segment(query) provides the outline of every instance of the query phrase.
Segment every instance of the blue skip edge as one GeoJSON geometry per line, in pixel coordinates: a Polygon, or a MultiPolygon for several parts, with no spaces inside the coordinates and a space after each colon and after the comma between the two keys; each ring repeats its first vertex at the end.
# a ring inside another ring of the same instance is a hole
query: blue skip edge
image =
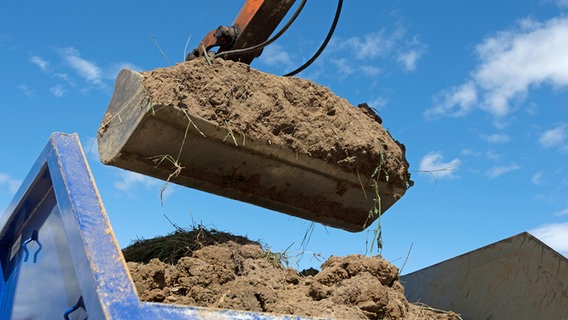
{"type": "Polygon", "coordinates": [[[28,174],[5,213],[0,218],[0,319],[202,319],[307,319],[293,316],[275,316],[270,314],[152,303],[140,301],[106,213],[77,134],[54,133],[28,174]]]}

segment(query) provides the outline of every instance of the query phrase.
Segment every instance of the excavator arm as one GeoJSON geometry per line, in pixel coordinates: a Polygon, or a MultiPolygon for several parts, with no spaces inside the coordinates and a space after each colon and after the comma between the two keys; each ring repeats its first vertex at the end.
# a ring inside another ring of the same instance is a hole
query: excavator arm
{"type": "MultiPolygon", "coordinates": [[[[186,61],[203,56],[215,47],[219,47],[217,54],[231,50],[243,49],[252,47],[266,41],[288,12],[295,2],[295,0],[247,0],[244,4],[231,26],[220,26],[206,35],[197,47],[186,57],[186,61]]],[[[262,53],[262,48],[250,52],[227,54],[223,56],[224,58],[249,64],[262,53]]]]}
{"type": "MultiPolygon", "coordinates": [[[[220,92],[211,90],[209,77],[194,76],[210,70],[198,67],[202,61],[171,67],[190,74],[183,81],[171,70],[159,69],[143,75],[128,69],[122,70],[117,78],[114,93],[100,128],[98,137],[99,155],[103,163],[115,166],[182,185],[350,231],[362,231],[404,195],[407,188],[407,165],[403,148],[379,125],[380,118],[367,119],[374,113],[364,106],[358,111],[345,105],[345,100],[321,89],[310,88],[309,82],[283,81],[276,76],[258,72],[243,73],[240,83],[229,83],[225,96],[228,100],[217,107],[209,97],[220,92]],[[215,114],[222,109],[237,106],[233,102],[238,101],[251,112],[249,117],[236,117],[244,129],[270,122],[273,127],[272,133],[279,136],[279,144],[261,137],[249,138],[247,131],[233,130],[226,120],[222,123],[212,117],[204,117],[200,112],[215,114]],[[329,121],[321,129],[333,132],[338,142],[328,141],[329,148],[310,152],[287,143],[289,137],[310,143],[315,136],[308,138],[312,126],[306,124],[296,134],[296,125],[310,120],[307,114],[329,121]],[[335,122],[338,110],[350,115],[361,111],[354,125],[340,126],[335,122]],[[339,148],[342,137],[354,136],[361,140],[359,130],[371,130],[367,140],[339,148]],[[253,93],[235,97],[227,95],[235,89],[253,93]],[[305,99],[293,99],[283,102],[293,92],[305,95],[305,99]],[[152,74],[159,79],[160,85],[155,87],[148,82],[152,74]],[[284,110],[283,114],[299,115],[283,120],[275,114],[284,110]],[[271,95],[262,90],[283,90],[271,95]],[[277,81],[278,85],[265,86],[267,81],[277,81]],[[253,99],[264,94],[268,98],[262,101],[253,99]],[[255,107],[274,108],[267,113],[255,107]],[[233,140],[227,139],[229,133],[233,140]]],[[[296,0],[246,0],[232,25],[219,27],[208,34],[186,60],[211,55],[211,48],[220,47],[212,56],[248,63],[257,57],[263,48],[284,33],[301,11],[307,0],[300,0],[294,12],[276,33],[272,35],[296,0]]],[[[338,0],[336,15],[326,38],[312,58],[290,74],[300,71],[316,59],[330,39],[340,14],[342,1],[338,0]]],[[[238,72],[242,66],[229,63],[225,64],[210,64],[209,69],[224,66],[223,71],[238,72]]]]}

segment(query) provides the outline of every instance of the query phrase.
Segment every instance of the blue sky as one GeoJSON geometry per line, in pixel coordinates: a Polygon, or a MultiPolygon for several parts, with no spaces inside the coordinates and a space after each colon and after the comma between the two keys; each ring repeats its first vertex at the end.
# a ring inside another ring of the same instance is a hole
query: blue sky
{"type": "MultiPolygon", "coordinates": [[[[568,52],[568,0],[445,1],[346,1],[336,33],[327,50],[313,66],[298,75],[326,86],[355,105],[365,101],[381,112],[383,124],[397,140],[405,144],[415,186],[381,218],[384,240],[383,255],[400,268],[409,255],[403,273],[413,271],[527,230],[563,254],[568,255],[568,52]]],[[[366,242],[373,236],[367,232],[351,233],[316,225],[306,248],[300,245],[311,223],[267,210],[170,184],[163,207],[160,202],[161,181],[100,164],[96,149],[96,133],[111,96],[116,73],[124,67],[141,71],[172,65],[183,60],[187,39],[191,50],[207,32],[222,24],[230,24],[240,8],[240,1],[172,1],[158,5],[132,1],[38,2],[32,5],[28,2],[7,2],[0,5],[0,82],[3,111],[0,120],[0,213],[5,209],[52,132],[78,132],[119,243],[123,247],[135,239],[152,237],[174,231],[165,216],[184,228],[196,223],[260,240],[276,251],[287,250],[293,256],[304,250],[305,254],[298,267],[319,266],[318,257],[366,252],[366,242]]],[[[252,66],[270,73],[283,74],[302,64],[317,48],[334,16],[334,1],[312,0],[286,35],[265,50],[252,66]]]]}

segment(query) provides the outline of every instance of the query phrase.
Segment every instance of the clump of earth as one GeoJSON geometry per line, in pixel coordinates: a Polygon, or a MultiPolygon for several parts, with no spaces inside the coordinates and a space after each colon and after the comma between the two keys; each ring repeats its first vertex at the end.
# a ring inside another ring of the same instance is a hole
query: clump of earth
{"type": "MultiPolygon", "coordinates": [[[[350,255],[345,257],[331,257],[321,265],[320,270],[312,269],[300,271],[287,267],[285,253],[275,253],[248,239],[199,227],[189,231],[180,230],[168,236],[138,241],[123,251],[141,300],[146,301],[298,316],[352,319],[460,319],[455,313],[438,311],[411,304],[406,299],[397,268],[379,256],[350,255]]],[[[369,178],[378,171],[380,178],[396,191],[393,197],[400,198],[409,185],[408,163],[405,157],[405,147],[393,138],[382,126],[382,120],[366,103],[355,107],[346,100],[335,95],[327,88],[303,79],[280,77],[260,72],[244,64],[217,59],[212,62],[198,59],[168,68],[142,72],[142,86],[147,93],[156,113],[167,108],[183,110],[233,132],[242,133],[249,139],[266,141],[269,146],[284,148],[336,165],[345,171],[369,178]]],[[[101,129],[101,135],[109,128],[109,121],[101,129]]]]}
{"type": "Polygon", "coordinates": [[[344,257],[331,257],[321,265],[321,271],[312,268],[299,272],[285,265],[285,254],[271,252],[259,243],[243,237],[204,228],[200,226],[187,231],[179,229],[170,235],[146,240],[139,240],[123,250],[131,274],[140,298],[144,301],[269,313],[273,314],[344,319],[434,319],[445,320],[462,319],[454,312],[445,312],[409,303],[404,296],[404,289],[400,281],[398,269],[380,256],[349,255],[344,257]]]}
{"type": "Polygon", "coordinates": [[[283,77],[259,71],[243,63],[220,59],[215,59],[210,62],[204,59],[196,59],[170,67],[142,72],[142,84],[150,96],[156,110],[174,106],[235,132],[243,133],[248,139],[265,141],[271,145],[289,148],[297,152],[335,164],[348,172],[357,172],[363,177],[371,176],[378,165],[388,178],[389,184],[400,190],[401,194],[407,189],[409,165],[405,157],[405,147],[391,136],[382,126],[382,120],[371,107],[364,103],[354,106],[325,87],[308,80],[292,77],[283,77]]]}

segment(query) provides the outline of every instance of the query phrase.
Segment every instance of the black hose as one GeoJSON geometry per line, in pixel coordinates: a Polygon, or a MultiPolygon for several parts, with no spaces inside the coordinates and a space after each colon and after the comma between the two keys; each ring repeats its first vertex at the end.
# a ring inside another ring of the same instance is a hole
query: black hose
{"type": "Polygon", "coordinates": [[[240,54],[252,52],[263,48],[275,41],[289,28],[301,12],[307,1],[308,0],[302,0],[299,6],[296,10],[293,15],[282,28],[280,31],[271,38],[261,43],[251,47],[226,51],[218,53],[213,57],[215,58],[220,57],[225,55],[234,54],[240,54]]]}
{"type": "Polygon", "coordinates": [[[329,31],[325,39],[316,53],[305,63],[301,66],[295,70],[284,75],[285,76],[292,76],[302,71],[312,64],[319,56],[324,50],[331,38],[334,32],[338,22],[341,12],[343,0],[338,0],[338,3],[334,19],[329,31]]]}

